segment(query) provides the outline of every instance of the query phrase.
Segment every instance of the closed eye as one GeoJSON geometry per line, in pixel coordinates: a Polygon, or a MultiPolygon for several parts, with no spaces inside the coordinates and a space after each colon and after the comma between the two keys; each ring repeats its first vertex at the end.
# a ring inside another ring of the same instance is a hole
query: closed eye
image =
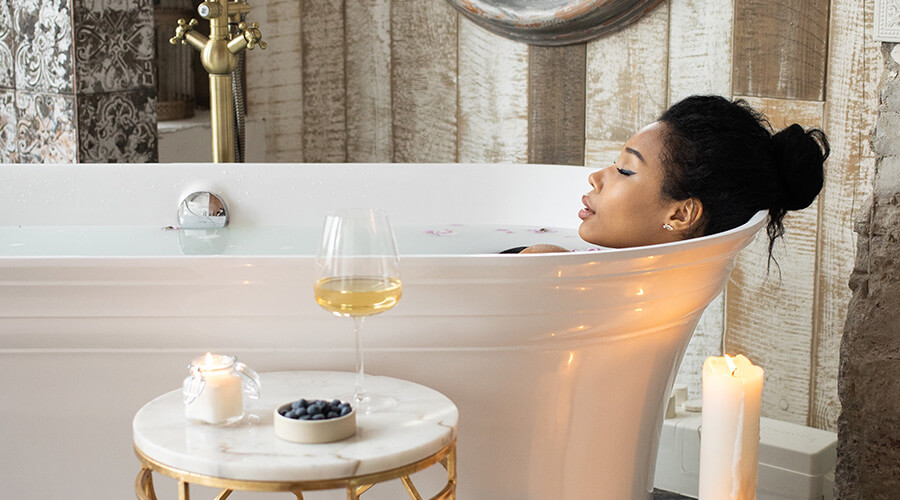
{"type": "Polygon", "coordinates": [[[617,171],[621,174],[626,176],[630,176],[635,174],[636,172],[618,167],[616,167],[617,171]]]}

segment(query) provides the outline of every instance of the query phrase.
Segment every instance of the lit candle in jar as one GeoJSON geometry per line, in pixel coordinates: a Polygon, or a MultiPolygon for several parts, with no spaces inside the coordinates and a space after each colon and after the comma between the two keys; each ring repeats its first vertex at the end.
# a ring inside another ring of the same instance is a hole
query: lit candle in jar
{"type": "Polygon", "coordinates": [[[708,357],[704,363],[702,371],[702,386],[703,400],[702,413],[699,500],[755,500],[758,474],[758,456],[761,397],[764,371],[741,354],[733,358],[727,355],[723,357],[708,357]]]}
{"type": "Polygon", "coordinates": [[[185,395],[189,395],[191,384],[199,384],[199,394],[190,394],[193,398],[187,397],[186,401],[185,414],[188,419],[214,424],[219,424],[228,422],[243,416],[243,406],[242,381],[240,375],[233,370],[235,358],[227,356],[208,353],[203,357],[195,359],[191,365],[191,375],[185,382],[185,395]],[[202,377],[202,382],[196,379],[202,377]]]}

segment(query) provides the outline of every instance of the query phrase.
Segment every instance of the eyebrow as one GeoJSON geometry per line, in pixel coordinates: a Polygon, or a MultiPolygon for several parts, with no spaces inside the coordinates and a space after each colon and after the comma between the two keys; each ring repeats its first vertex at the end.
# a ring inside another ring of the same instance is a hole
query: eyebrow
{"type": "Polygon", "coordinates": [[[626,146],[625,151],[630,153],[636,156],[641,162],[646,163],[646,162],[644,158],[640,152],[632,148],[626,146]]]}

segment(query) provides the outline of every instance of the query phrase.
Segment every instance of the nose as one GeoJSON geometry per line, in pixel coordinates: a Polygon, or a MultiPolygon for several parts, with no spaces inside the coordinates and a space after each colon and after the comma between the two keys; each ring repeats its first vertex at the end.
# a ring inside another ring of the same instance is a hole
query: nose
{"type": "Polygon", "coordinates": [[[599,191],[602,187],[602,183],[603,173],[608,169],[604,168],[596,171],[589,175],[589,184],[595,189],[593,190],[599,191]]]}

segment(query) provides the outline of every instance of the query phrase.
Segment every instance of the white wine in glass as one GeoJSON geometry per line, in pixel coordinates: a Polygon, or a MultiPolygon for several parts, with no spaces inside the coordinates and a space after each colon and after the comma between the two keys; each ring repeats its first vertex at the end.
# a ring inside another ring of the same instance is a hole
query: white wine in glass
{"type": "Polygon", "coordinates": [[[402,287],[399,279],[391,278],[367,277],[326,277],[318,280],[315,285],[315,292],[317,303],[323,308],[337,315],[344,316],[369,316],[391,309],[399,300],[402,293],[402,287]]]}
{"type": "Polygon", "coordinates": [[[396,401],[388,395],[370,394],[365,390],[363,349],[361,327],[365,317],[383,312],[395,306],[403,293],[399,271],[399,261],[396,245],[387,215],[383,210],[371,209],[343,209],[329,212],[326,217],[317,260],[319,275],[314,287],[316,301],[324,309],[336,315],[353,318],[356,343],[357,373],[354,399],[358,410],[367,413],[387,409],[396,405],[396,401]]]}

